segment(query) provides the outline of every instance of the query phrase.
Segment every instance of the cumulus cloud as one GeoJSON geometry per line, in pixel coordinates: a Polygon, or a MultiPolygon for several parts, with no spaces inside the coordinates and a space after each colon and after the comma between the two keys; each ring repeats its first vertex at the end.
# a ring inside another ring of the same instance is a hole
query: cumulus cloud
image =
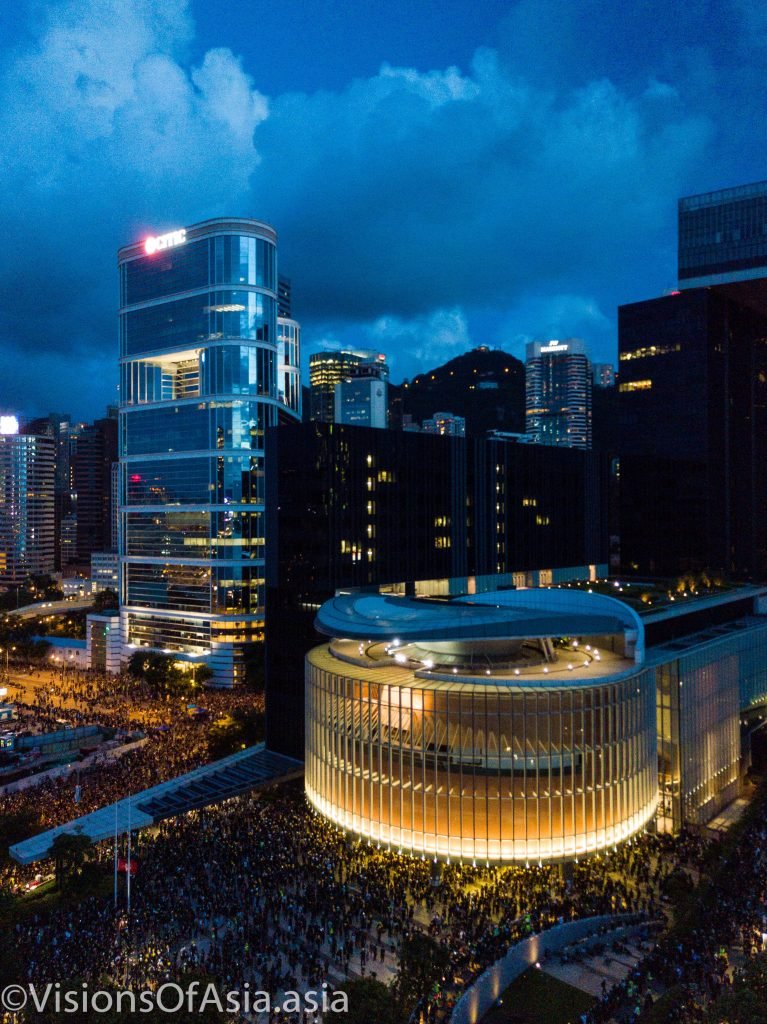
{"type": "MultiPolygon", "coordinates": [[[[577,10],[570,0],[522,0],[513,5],[493,47],[479,47],[466,67],[419,69],[383,63],[378,73],[351,81],[342,90],[265,96],[257,62],[207,40],[201,53],[188,0],[55,0],[29,42],[5,53],[0,78],[0,185],[6,198],[0,266],[0,356],[8,367],[34,349],[109,376],[95,385],[90,414],[113,395],[112,359],[116,354],[116,248],[150,229],[160,231],[222,213],[251,214],[273,222],[279,231],[281,268],[293,278],[294,307],[310,347],[327,340],[381,348],[408,374],[479,342],[512,346],[540,333],[580,334],[610,358],[617,303],[650,296],[673,283],[675,207],[678,194],[732,182],[737,155],[762,152],[763,130],[753,131],[763,100],[747,37],[761,10],[755,0],[689,0],[668,31],[662,0],[628,9],[588,0],[577,10]],[[724,10],[716,39],[726,42],[726,57],[706,40],[703,27],[724,10]],[[723,95],[738,113],[722,138],[723,95]],[[627,59],[615,60],[616,31],[627,59]]],[[[29,406],[36,401],[35,385],[19,372],[16,397],[29,406]]]]}
{"type": "MultiPolygon", "coordinates": [[[[4,197],[4,237],[0,263],[0,343],[5,366],[21,362],[30,350],[68,353],[69,360],[86,360],[107,351],[112,357],[97,363],[107,379],[94,381],[99,405],[114,398],[116,375],[116,249],[149,228],[168,228],[220,212],[241,209],[258,156],[254,142],[254,129],[268,116],[268,106],[237,57],[224,48],[207,51],[198,67],[188,65],[185,55],[194,30],[185,0],[76,0],[51,7],[34,46],[12,56],[0,80],[0,131],[8,143],[0,154],[0,184],[4,197]]],[[[21,369],[14,377],[15,399],[29,404],[40,400],[21,369]]]]}
{"type": "Polygon", "coordinates": [[[352,83],[343,94],[292,95],[273,98],[270,117],[256,132],[262,162],[253,175],[255,195],[269,195],[270,217],[281,226],[283,249],[306,307],[320,316],[366,319],[385,313],[416,317],[454,301],[464,307],[508,304],[530,289],[583,289],[656,243],[673,219],[675,200],[684,177],[707,145],[710,129],[706,119],[671,106],[664,110],[642,88],[628,95],[604,77],[560,95],[528,85],[502,67],[495,52],[478,51],[469,75],[384,71],[372,79],[352,83]],[[268,189],[278,152],[287,166],[278,189],[268,189]]]}

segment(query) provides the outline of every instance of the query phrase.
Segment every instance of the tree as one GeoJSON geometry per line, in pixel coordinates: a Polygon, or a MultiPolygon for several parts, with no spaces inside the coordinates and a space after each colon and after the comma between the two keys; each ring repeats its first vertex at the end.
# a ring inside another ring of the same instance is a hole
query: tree
{"type": "Polygon", "coordinates": [[[117,609],[119,604],[117,592],[110,588],[107,588],[96,593],[93,603],[93,608],[96,613],[100,613],[109,610],[117,609]]]}
{"type": "Polygon", "coordinates": [[[265,684],[264,649],[262,644],[253,649],[246,658],[245,663],[245,687],[250,691],[259,693],[263,692],[265,684]]]}
{"type": "Polygon", "coordinates": [[[229,715],[217,720],[208,732],[208,754],[213,761],[264,740],[264,716],[260,711],[253,709],[237,708],[229,715]]]}
{"type": "Polygon", "coordinates": [[[760,952],[755,955],[746,958],[741,968],[736,972],[734,988],[737,991],[743,988],[747,989],[759,996],[762,1001],[767,1005],[767,954],[760,952]]]}
{"type": "Polygon", "coordinates": [[[61,890],[67,874],[80,871],[92,846],[90,837],[80,832],[62,832],[54,839],[50,849],[50,854],[54,859],[55,865],[56,887],[61,890]]]}
{"type": "Polygon", "coordinates": [[[754,992],[749,989],[740,988],[724,991],[709,1007],[703,1018],[704,1024],[767,1024],[767,1004],[754,992]]]}
{"type": "Polygon", "coordinates": [[[394,987],[398,1007],[405,1016],[409,1016],[419,1000],[430,994],[446,974],[450,963],[449,951],[430,937],[419,932],[414,932],[403,941],[400,948],[399,968],[394,987]]]}
{"type": "Polygon", "coordinates": [[[324,1020],[329,1024],[391,1024],[400,1024],[403,1018],[397,1007],[391,990],[381,982],[371,977],[346,981],[340,988],[348,996],[348,1012],[331,1012],[324,1015],[324,1020]]]}
{"type": "Polygon", "coordinates": [[[173,656],[145,650],[138,650],[130,657],[127,668],[130,675],[137,679],[143,679],[151,689],[157,693],[185,697],[193,696],[196,688],[211,678],[213,672],[207,664],[187,663],[181,666],[173,656]]]}

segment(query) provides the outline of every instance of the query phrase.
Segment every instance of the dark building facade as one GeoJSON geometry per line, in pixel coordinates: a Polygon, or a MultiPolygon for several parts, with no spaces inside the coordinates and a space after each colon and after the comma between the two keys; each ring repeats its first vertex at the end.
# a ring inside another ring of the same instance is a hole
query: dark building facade
{"type": "Polygon", "coordinates": [[[694,289],[619,308],[620,515],[622,563],[626,569],[657,575],[704,569],[722,570],[740,579],[767,579],[767,318],[759,309],[736,298],[728,287],[694,289]]]}
{"type": "Polygon", "coordinates": [[[108,417],[84,426],[77,436],[71,456],[71,473],[74,493],[76,497],[76,559],[78,564],[90,566],[90,556],[95,552],[105,552],[112,548],[113,493],[112,484],[112,468],[118,460],[118,422],[116,417],[108,417]]]}
{"type": "MultiPolygon", "coordinates": [[[[71,418],[70,414],[51,412],[48,416],[37,418],[25,424],[23,433],[51,438],[54,442],[55,460],[54,509],[54,562],[56,570],[61,570],[70,559],[62,556],[67,547],[62,544],[62,524],[68,520],[74,522],[74,500],[71,473],[71,439],[73,435],[71,418]]],[[[74,557],[74,535],[72,541],[72,557],[74,557]]]]}
{"type": "Polygon", "coordinates": [[[434,416],[436,412],[447,410],[466,419],[466,431],[468,436],[483,436],[492,429],[520,433],[525,431],[525,368],[522,362],[504,351],[481,346],[423,374],[418,375],[402,386],[402,412],[411,416],[414,423],[419,423],[434,416]]]}
{"type": "Polygon", "coordinates": [[[507,586],[539,585],[604,570],[607,562],[606,460],[595,453],[472,439],[329,424],[310,423],[280,426],[267,432],[267,604],[266,627],[267,740],[271,749],[303,758],[303,658],[318,639],[313,624],[318,608],[340,588],[368,589],[419,596],[445,596],[483,587],[483,576],[507,586]]]}
{"type": "Polygon", "coordinates": [[[680,287],[684,288],[733,282],[767,277],[767,182],[759,182],[692,196],[680,199],[678,211],[678,271],[680,287]]]}

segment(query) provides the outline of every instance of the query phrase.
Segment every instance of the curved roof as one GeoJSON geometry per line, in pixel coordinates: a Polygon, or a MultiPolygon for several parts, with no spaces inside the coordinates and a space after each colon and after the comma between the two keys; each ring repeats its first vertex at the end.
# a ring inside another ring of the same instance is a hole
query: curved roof
{"type": "Polygon", "coordinates": [[[330,636],[369,640],[398,638],[403,641],[422,640],[498,638],[543,638],[563,636],[590,636],[635,633],[638,646],[642,646],[643,628],[639,616],[628,606],[614,598],[567,589],[549,588],[501,591],[469,596],[448,602],[364,593],[340,594],[324,603],[317,615],[314,626],[321,632],[330,636]]]}

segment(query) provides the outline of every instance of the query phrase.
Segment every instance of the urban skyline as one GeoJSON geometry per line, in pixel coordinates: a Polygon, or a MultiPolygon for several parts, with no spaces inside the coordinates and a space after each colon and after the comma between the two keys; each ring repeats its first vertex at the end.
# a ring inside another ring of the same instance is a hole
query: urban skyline
{"type": "Polygon", "coordinates": [[[426,10],[365,18],[348,12],[360,40],[352,61],[342,61],[341,18],[309,4],[299,33],[290,33],[299,16],[297,4],[276,11],[242,12],[238,26],[221,5],[164,1],[133,5],[127,18],[119,5],[51,4],[39,19],[4,15],[8,72],[3,85],[5,127],[15,137],[30,119],[36,123],[35,147],[20,145],[6,158],[1,179],[16,202],[7,214],[6,247],[0,261],[3,360],[14,372],[14,394],[0,397],[37,415],[61,407],[85,377],[93,383],[72,415],[92,418],[114,399],[114,252],[119,244],[223,214],[263,217],[278,228],[283,269],[293,280],[295,314],[302,324],[307,355],[330,342],[388,351],[394,381],[413,375],[477,344],[498,346],[520,357],[531,338],[584,336],[596,361],[615,361],[617,305],[660,294],[675,285],[675,208],[678,197],[760,178],[763,142],[752,128],[760,103],[758,15],[745,4],[693,3],[671,25],[661,4],[650,4],[624,18],[586,3],[577,16],[558,3],[485,5],[479,14],[454,2],[435,28],[426,10]],[[24,312],[32,306],[31,283],[18,271],[30,251],[47,289],[33,322],[24,312]],[[60,240],[77,237],[80,266],[61,258],[60,240]],[[286,45],[286,59],[263,60],[264,40],[286,45]],[[542,52],[543,25],[558,23],[557,45],[542,52]],[[61,343],[61,320],[74,328],[61,343]]]}

